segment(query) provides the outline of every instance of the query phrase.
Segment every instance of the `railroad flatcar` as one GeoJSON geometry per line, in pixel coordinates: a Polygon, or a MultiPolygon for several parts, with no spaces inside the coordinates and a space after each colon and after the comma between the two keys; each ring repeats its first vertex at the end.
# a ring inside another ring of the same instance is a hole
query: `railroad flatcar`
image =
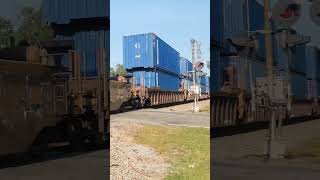
{"type": "MultiPolygon", "coordinates": [[[[110,80],[110,112],[120,112],[124,110],[129,108],[134,109],[144,108],[161,105],[170,105],[170,104],[187,102],[193,100],[193,96],[187,90],[179,91],[162,90],[158,87],[152,87],[136,86],[135,82],[134,84],[129,83],[132,79],[125,82],[114,80],[110,80]]],[[[209,99],[209,93],[201,94],[200,99],[209,99]]]]}

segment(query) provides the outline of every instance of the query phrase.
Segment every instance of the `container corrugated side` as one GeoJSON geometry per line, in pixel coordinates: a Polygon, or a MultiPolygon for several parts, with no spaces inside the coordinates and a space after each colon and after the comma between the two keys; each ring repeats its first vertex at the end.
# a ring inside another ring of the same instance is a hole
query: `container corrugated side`
{"type": "MultiPolygon", "coordinates": [[[[75,48],[75,49],[79,54],[80,52],[81,62],[81,70],[82,76],[93,77],[97,76],[97,69],[96,62],[98,57],[97,52],[100,48],[105,48],[106,56],[107,57],[109,57],[109,35],[110,37],[109,31],[104,31],[100,30],[102,31],[95,31],[73,32],[61,32],[57,34],[56,39],[59,40],[74,40],[75,48]]],[[[63,60],[65,65],[66,63],[67,65],[68,58],[64,56],[63,60]]]]}
{"type": "Polygon", "coordinates": [[[124,67],[128,70],[136,68],[154,68],[154,62],[153,49],[152,38],[150,35],[146,34],[140,34],[142,35],[127,36],[123,37],[123,58],[124,67]]]}
{"type": "Polygon", "coordinates": [[[292,54],[291,65],[291,69],[294,71],[301,73],[305,73],[306,71],[306,57],[307,55],[306,50],[306,46],[299,46],[301,47],[294,48],[291,54],[292,54]]]}
{"type": "MultiPolygon", "coordinates": [[[[216,44],[221,47],[227,48],[225,51],[230,51],[226,45],[226,40],[246,30],[245,18],[246,16],[245,0],[215,0],[211,2],[211,16],[210,20],[211,26],[211,32],[212,36],[211,43],[216,44]]],[[[213,92],[219,90],[223,84],[223,76],[224,68],[227,66],[229,58],[220,56],[221,49],[215,48],[211,48],[211,69],[210,90],[213,92]]]]}
{"type": "Polygon", "coordinates": [[[206,75],[204,75],[200,77],[200,84],[205,85],[206,87],[207,83],[206,85],[208,76],[206,75]]]}
{"type": "Polygon", "coordinates": [[[173,48],[154,34],[150,33],[148,34],[142,34],[138,35],[126,36],[123,39],[123,50],[124,64],[126,69],[131,70],[137,68],[153,68],[160,69],[163,71],[167,71],[178,75],[180,71],[179,64],[180,58],[180,54],[173,48]]]}
{"type": "Polygon", "coordinates": [[[180,60],[180,76],[181,74],[190,73],[191,70],[192,72],[192,64],[188,59],[181,57],[180,60]]]}
{"type": "Polygon", "coordinates": [[[179,91],[180,81],[179,77],[160,71],[156,71],[152,70],[154,71],[137,71],[133,72],[133,76],[135,77],[137,86],[140,86],[141,82],[141,78],[143,78],[144,86],[147,87],[160,87],[160,90],[165,91],[179,91]]]}
{"type": "Polygon", "coordinates": [[[224,33],[223,35],[224,29],[224,18],[223,13],[224,15],[223,6],[223,2],[225,1],[219,0],[213,0],[212,2],[211,0],[210,7],[211,11],[210,12],[210,26],[212,38],[211,41],[215,41],[219,44],[222,44],[224,40],[224,33]]]}
{"type": "Polygon", "coordinates": [[[245,1],[243,0],[225,0],[227,1],[223,1],[223,16],[222,16],[224,19],[224,39],[226,39],[234,36],[239,34],[240,32],[244,32],[245,30],[245,20],[244,22],[245,13],[244,9],[245,1]]]}
{"type": "Polygon", "coordinates": [[[306,77],[300,74],[296,73],[291,73],[291,81],[292,93],[296,99],[303,99],[307,98],[308,93],[307,86],[307,81],[306,77]]]}
{"type": "Polygon", "coordinates": [[[320,80],[320,50],[318,49],[317,48],[316,57],[317,55],[316,64],[316,70],[317,72],[316,71],[317,77],[317,79],[320,80]]]}
{"type": "Polygon", "coordinates": [[[207,76],[206,81],[206,85],[209,89],[210,85],[210,78],[211,77],[207,76]]]}
{"type": "Polygon", "coordinates": [[[318,96],[320,96],[320,80],[317,80],[316,83],[317,88],[316,86],[317,97],[318,96]]]}
{"type": "MultiPolygon", "coordinates": [[[[245,79],[246,83],[246,89],[249,89],[250,85],[250,73],[254,82],[256,78],[258,78],[266,76],[266,66],[265,62],[257,60],[251,60],[253,59],[249,60],[248,59],[247,71],[245,79]],[[250,65],[251,67],[251,73],[250,70],[250,65]]],[[[235,68],[236,74],[236,80],[238,84],[238,88],[240,85],[240,74],[242,71],[241,65],[240,63],[244,61],[244,59],[240,57],[230,57],[230,59],[228,65],[228,66],[233,67],[235,68]]]]}
{"type": "Polygon", "coordinates": [[[211,87],[210,90],[213,92],[217,91],[222,87],[223,83],[223,76],[224,68],[227,67],[228,63],[228,58],[226,57],[220,56],[220,53],[215,49],[211,49],[211,59],[210,66],[211,64],[210,72],[211,74],[209,75],[213,78],[210,79],[210,83],[211,87]]]}
{"type": "Polygon", "coordinates": [[[307,56],[306,59],[306,77],[310,79],[315,79],[317,75],[317,61],[319,61],[318,56],[317,48],[315,47],[307,47],[306,52],[307,56]]]}
{"type": "Polygon", "coordinates": [[[213,35],[213,39],[212,40],[216,41],[220,45],[224,44],[226,39],[238,34],[240,33],[238,32],[242,32],[245,30],[244,21],[244,0],[227,0],[223,1],[219,0],[215,0],[211,2],[211,31],[213,35]]]}
{"type": "Polygon", "coordinates": [[[69,24],[72,19],[94,18],[101,17],[109,17],[110,15],[110,0],[43,0],[42,5],[42,12],[44,19],[47,23],[65,24],[69,24]]]}
{"type": "MultiPolygon", "coordinates": [[[[244,10],[244,19],[246,27],[248,23],[249,23],[249,30],[252,31],[260,30],[264,29],[264,7],[259,3],[255,0],[247,0],[249,1],[245,1],[244,10]],[[248,5],[245,3],[248,2],[248,5]],[[248,22],[247,22],[248,20],[250,21],[248,22]],[[249,14],[249,18],[248,17],[249,14]]],[[[259,47],[256,51],[256,56],[258,56],[260,58],[265,58],[265,38],[263,34],[258,34],[257,37],[259,41],[259,47]]],[[[248,29],[247,27],[245,29],[247,30],[248,29]]]]}

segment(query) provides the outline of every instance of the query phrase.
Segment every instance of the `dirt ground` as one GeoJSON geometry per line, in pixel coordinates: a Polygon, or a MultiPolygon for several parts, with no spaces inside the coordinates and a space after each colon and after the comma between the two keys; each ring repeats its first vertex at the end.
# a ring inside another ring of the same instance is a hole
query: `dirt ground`
{"type": "Polygon", "coordinates": [[[163,179],[166,175],[167,171],[170,166],[156,151],[151,148],[141,145],[135,144],[132,142],[134,134],[136,130],[143,126],[139,124],[115,122],[111,124],[111,153],[111,162],[110,166],[111,172],[111,180],[158,180],[163,179]]]}

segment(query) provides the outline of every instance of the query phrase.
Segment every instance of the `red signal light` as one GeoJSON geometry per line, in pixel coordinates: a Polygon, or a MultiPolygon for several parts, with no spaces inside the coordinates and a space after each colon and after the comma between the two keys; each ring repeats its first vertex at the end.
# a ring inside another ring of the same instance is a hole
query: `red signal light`
{"type": "Polygon", "coordinates": [[[299,16],[300,15],[299,12],[291,9],[286,9],[282,14],[281,12],[280,16],[285,19],[291,18],[293,16],[299,16]]]}

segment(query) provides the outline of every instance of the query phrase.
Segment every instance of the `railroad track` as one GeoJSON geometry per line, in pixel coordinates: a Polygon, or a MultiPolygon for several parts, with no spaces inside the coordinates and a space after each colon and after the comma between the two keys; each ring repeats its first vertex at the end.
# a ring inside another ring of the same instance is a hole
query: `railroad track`
{"type": "MultiPolygon", "coordinates": [[[[121,111],[120,110],[114,111],[109,112],[112,114],[117,114],[127,112],[134,111],[138,109],[150,109],[150,108],[154,109],[158,109],[168,107],[180,105],[190,103],[194,101],[192,100],[187,100],[185,101],[173,102],[162,104],[156,104],[149,107],[137,108],[132,107],[128,107],[121,111]]],[[[211,98],[202,98],[204,99],[199,99],[199,101],[202,101],[210,99],[211,98]]]]}

